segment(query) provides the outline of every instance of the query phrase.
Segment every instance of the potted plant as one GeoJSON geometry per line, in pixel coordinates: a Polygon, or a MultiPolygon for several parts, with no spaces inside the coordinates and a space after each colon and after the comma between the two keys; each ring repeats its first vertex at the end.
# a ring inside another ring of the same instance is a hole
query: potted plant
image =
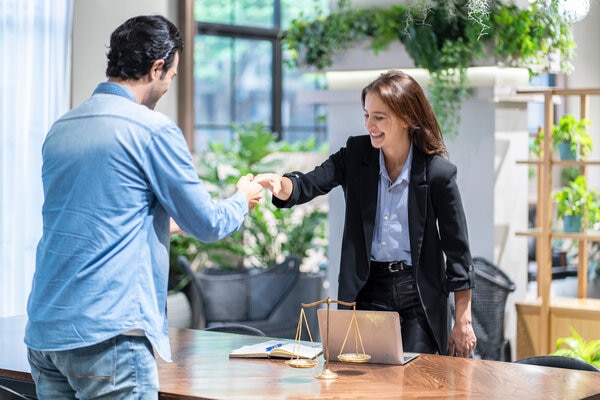
{"type": "Polygon", "coordinates": [[[311,66],[321,70],[332,65],[333,55],[367,40],[371,49],[376,53],[386,49],[391,42],[399,40],[404,46],[417,67],[426,68],[430,73],[429,94],[434,109],[447,136],[455,135],[459,120],[460,102],[469,96],[466,69],[482,61],[492,59],[503,65],[528,68],[532,74],[555,68],[554,57],[559,55],[558,70],[565,73],[571,73],[575,45],[571,31],[572,17],[561,9],[560,0],[532,0],[526,8],[517,7],[512,1],[491,1],[423,0],[385,7],[353,8],[348,0],[339,0],[336,12],[322,13],[315,19],[294,19],[284,37],[284,42],[289,49],[288,54],[291,64],[311,66]]]}
{"type": "MultiPolygon", "coordinates": [[[[172,258],[182,253],[192,262],[194,269],[199,271],[210,268],[230,270],[242,270],[253,267],[263,267],[282,262],[286,257],[294,255],[306,261],[311,252],[318,251],[323,255],[326,251],[326,225],[327,211],[325,203],[314,203],[288,209],[276,209],[266,197],[247,215],[242,229],[222,240],[212,243],[203,243],[192,237],[181,235],[172,235],[172,258]]],[[[276,142],[274,134],[265,128],[262,123],[254,123],[244,126],[234,126],[234,138],[230,143],[211,142],[207,152],[198,156],[198,166],[199,176],[215,199],[227,197],[234,193],[236,189],[235,184],[241,175],[265,172],[285,172],[280,170],[287,159],[300,152],[315,152],[313,140],[293,146],[284,142],[276,142]]]]}
{"type": "Polygon", "coordinates": [[[572,114],[565,114],[559,119],[558,124],[553,126],[553,143],[558,146],[560,158],[564,160],[573,159],[577,159],[581,156],[585,157],[591,152],[593,141],[587,130],[587,126],[591,125],[591,121],[585,118],[579,119],[575,118],[572,114]]]}
{"type": "Polygon", "coordinates": [[[580,232],[583,226],[591,227],[596,221],[600,220],[600,193],[596,190],[588,190],[586,181],[584,176],[580,175],[561,190],[557,192],[553,196],[557,203],[557,219],[562,219],[564,224],[564,232],[580,232]]]}
{"type": "MultiPolygon", "coordinates": [[[[327,202],[313,203],[286,209],[278,209],[271,204],[270,199],[265,198],[247,215],[241,229],[228,237],[214,243],[204,243],[189,235],[174,234],[171,238],[171,256],[173,271],[177,269],[175,261],[182,255],[187,258],[200,283],[206,315],[205,319],[208,325],[219,323],[242,323],[256,327],[266,333],[280,337],[294,336],[297,325],[298,311],[301,302],[318,300],[321,292],[324,276],[320,268],[327,250],[327,202]],[[273,302],[285,303],[295,309],[291,312],[275,310],[273,302]],[[277,312],[290,320],[274,322],[268,320],[277,312]]],[[[234,126],[234,137],[229,143],[209,142],[209,151],[198,156],[199,176],[215,199],[229,196],[236,190],[235,185],[240,176],[248,173],[279,172],[291,157],[308,158],[306,150],[314,152],[314,141],[310,140],[293,146],[283,142],[276,142],[275,135],[258,122],[244,126],[234,126]]]]}
{"type": "Polygon", "coordinates": [[[581,359],[582,360],[600,368],[600,340],[594,340],[586,341],[579,335],[575,329],[571,327],[571,332],[572,336],[568,337],[559,338],[556,343],[556,350],[551,355],[563,356],[581,359]]]}

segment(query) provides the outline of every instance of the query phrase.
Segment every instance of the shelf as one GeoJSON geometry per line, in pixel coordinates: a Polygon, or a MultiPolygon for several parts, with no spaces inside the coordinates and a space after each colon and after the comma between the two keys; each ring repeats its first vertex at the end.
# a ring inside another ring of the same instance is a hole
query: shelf
{"type": "Polygon", "coordinates": [[[572,336],[571,328],[575,329],[581,337],[591,340],[596,339],[600,330],[600,299],[588,298],[552,297],[547,308],[548,328],[542,323],[544,306],[541,298],[516,303],[517,315],[517,359],[529,357],[535,355],[548,354],[554,350],[557,339],[572,336]],[[548,345],[543,345],[539,338],[544,331],[548,336],[548,345]]]}
{"type": "MultiPolygon", "coordinates": [[[[551,269],[551,280],[563,279],[567,277],[577,277],[578,273],[578,266],[568,265],[570,266],[553,266],[551,269]]],[[[528,282],[535,281],[537,280],[537,267],[536,271],[532,272],[528,271],[528,282]]]]}
{"type": "MultiPolygon", "coordinates": [[[[551,164],[554,166],[600,166],[600,160],[551,160],[551,164]]],[[[519,165],[543,165],[543,160],[518,160],[516,163],[519,165]]]]}
{"type": "Polygon", "coordinates": [[[517,232],[516,235],[536,238],[535,258],[537,267],[535,273],[537,284],[538,298],[535,302],[517,303],[517,353],[522,356],[543,355],[553,351],[557,337],[570,336],[569,327],[574,326],[584,338],[589,335],[588,339],[596,339],[600,330],[600,299],[586,299],[588,282],[588,242],[600,242],[600,231],[588,231],[581,233],[570,233],[553,229],[554,219],[553,212],[553,177],[556,167],[579,167],[580,174],[587,178],[587,168],[600,166],[600,160],[559,160],[553,151],[552,132],[555,121],[555,105],[558,98],[573,96],[579,98],[579,118],[589,118],[589,96],[600,95],[600,88],[565,89],[549,88],[533,88],[516,92],[529,95],[538,94],[544,99],[543,143],[541,147],[544,151],[544,157],[519,161],[516,164],[537,166],[536,213],[535,227],[526,231],[517,232]],[[570,239],[579,242],[576,268],[572,266],[559,271],[553,264],[553,241],[557,239],[570,239]],[[552,278],[558,274],[577,275],[577,298],[553,298],[551,292],[552,278]],[[594,330],[589,330],[587,326],[593,326],[594,330]]]}
{"type": "MultiPolygon", "coordinates": [[[[583,233],[574,233],[558,231],[552,231],[550,234],[551,238],[556,239],[564,239],[585,240],[595,242],[600,241],[600,231],[590,231],[583,233]]],[[[538,228],[527,231],[519,231],[515,233],[517,236],[538,237],[542,236],[543,232],[538,228]]]]}
{"type": "MultiPolygon", "coordinates": [[[[557,297],[552,297],[549,304],[552,309],[559,311],[572,311],[576,310],[582,313],[591,313],[598,318],[600,315],[600,299],[594,298],[557,297]]],[[[518,302],[520,305],[537,307],[541,306],[542,302],[540,298],[535,299],[518,302]]]]}

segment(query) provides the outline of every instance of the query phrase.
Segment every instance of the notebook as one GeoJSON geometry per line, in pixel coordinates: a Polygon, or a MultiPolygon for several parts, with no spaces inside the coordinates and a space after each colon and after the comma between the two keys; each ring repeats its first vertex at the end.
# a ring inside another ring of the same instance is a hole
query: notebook
{"type": "Polygon", "coordinates": [[[325,350],[325,346],[329,345],[329,361],[338,361],[338,356],[343,345],[343,353],[362,353],[364,346],[364,353],[370,356],[368,363],[389,364],[402,365],[416,358],[420,353],[403,352],[400,321],[398,313],[393,311],[342,310],[334,309],[329,309],[329,338],[326,344],[327,330],[327,309],[317,309],[320,336],[325,350]],[[356,313],[356,320],[362,341],[356,341],[355,329],[351,328],[348,332],[353,313],[356,313]]]}
{"type": "Polygon", "coordinates": [[[315,347],[287,340],[270,340],[255,344],[243,346],[230,352],[229,356],[232,358],[294,358],[313,359],[323,352],[322,351],[321,347],[315,347]]]}

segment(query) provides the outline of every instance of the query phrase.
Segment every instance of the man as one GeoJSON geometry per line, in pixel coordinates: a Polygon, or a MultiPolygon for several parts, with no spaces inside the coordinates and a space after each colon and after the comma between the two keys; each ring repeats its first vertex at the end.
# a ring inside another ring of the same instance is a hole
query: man
{"type": "Polygon", "coordinates": [[[262,196],[262,187],[249,176],[241,177],[237,185],[238,192],[224,201],[214,202],[198,177],[182,133],[172,120],[153,109],[175,77],[183,44],[179,30],[162,16],[140,16],[129,19],[112,33],[108,53],[107,82],[100,83],[90,98],[54,123],[44,142],[42,175],[44,190],[43,235],[37,247],[36,269],[28,305],[28,323],[25,336],[32,373],[40,399],[156,399],[158,395],[158,377],[154,351],[168,362],[171,358],[166,320],[170,215],[183,230],[205,241],[220,240],[240,227],[247,212],[255,206],[262,196]]]}

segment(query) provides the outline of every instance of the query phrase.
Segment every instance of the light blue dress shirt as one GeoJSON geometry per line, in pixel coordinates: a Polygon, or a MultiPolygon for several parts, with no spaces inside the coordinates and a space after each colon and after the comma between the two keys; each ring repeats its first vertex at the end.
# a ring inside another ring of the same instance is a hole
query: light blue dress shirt
{"type": "Polygon", "coordinates": [[[122,85],[106,82],[100,84],[89,99],[66,114],[53,124],[44,142],[42,176],[44,190],[43,219],[43,235],[37,247],[36,268],[28,304],[28,321],[25,337],[26,344],[36,350],[55,351],[77,348],[95,344],[125,332],[140,330],[144,332],[159,355],[168,362],[171,358],[166,317],[166,302],[169,267],[169,215],[173,217],[182,229],[205,241],[218,240],[239,229],[248,210],[245,194],[237,193],[224,201],[214,202],[199,179],[182,132],[171,119],[136,102],[132,93],[122,85]]]}
{"type": "Polygon", "coordinates": [[[372,260],[385,262],[390,261],[402,261],[412,266],[408,219],[408,196],[412,158],[412,144],[408,156],[401,172],[396,180],[392,182],[385,167],[382,150],[379,155],[380,175],[378,201],[372,246],[372,260]]]}

